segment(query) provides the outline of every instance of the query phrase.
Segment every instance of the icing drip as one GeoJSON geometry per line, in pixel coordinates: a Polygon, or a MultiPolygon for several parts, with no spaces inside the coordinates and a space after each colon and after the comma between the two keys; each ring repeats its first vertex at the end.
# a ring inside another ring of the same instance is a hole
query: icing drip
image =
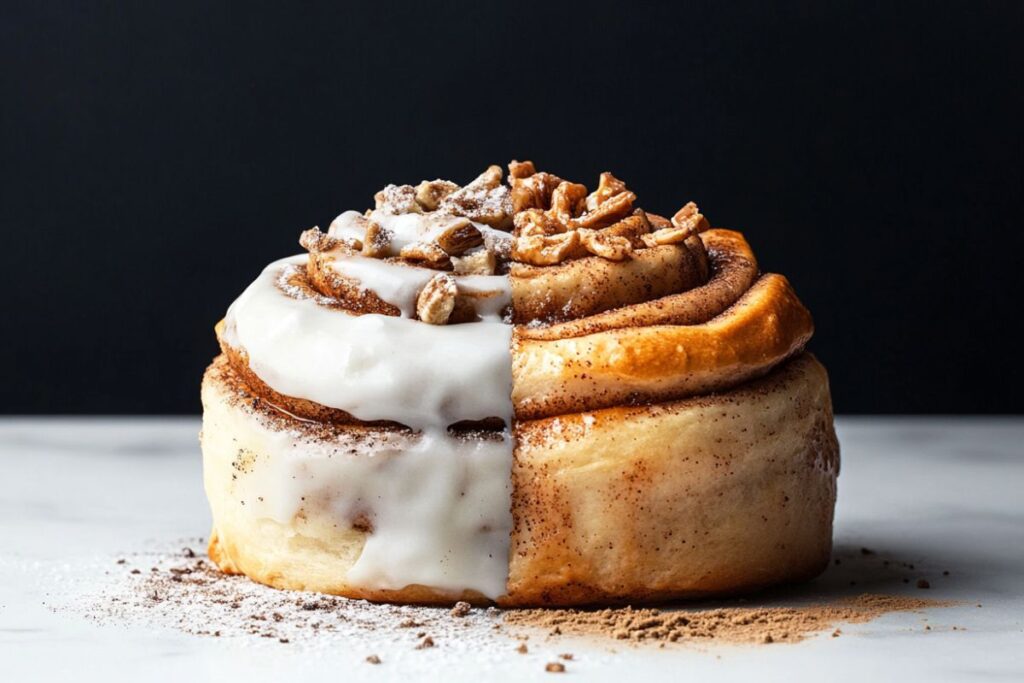
{"type": "MultiPolygon", "coordinates": [[[[308,500],[320,500],[341,523],[351,524],[356,512],[369,515],[373,527],[357,563],[344,578],[354,585],[372,588],[399,588],[415,583],[455,592],[472,588],[493,599],[504,593],[507,578],[510,514],[510,474],[513,444],[509,434],[465,438],[453,436],[446,427],[460,421],[498,417],[511,425],[511,326],[497,321],[499,294],[481,300],[482,322],[436,327],[403,316],[355,315],[324,306],[322,301],[287,294],[277,284],[283,269],[304,266],[307,256],[297,256],[271,263],[229,308],[225,322],[225,343],[246,351],[252,371],[275,391],[347,411],[359,420],[395,420],[417,431],[362,452],[337,454],[337,445],[300,442],[286,432],[268,439],[268,452],[281,454],[246,486],[258,486],[265,505],[251,510],[279,521],[290,521],[308,500]]],[[[406,312],[419,270],[378,261],[372,266],[355,257],[340,261],[342,273],[355,278],[406,312]]],[[[493,288],[504,276],[461,276],[458,285],[466,291],[508,291],[493,288]]]]}

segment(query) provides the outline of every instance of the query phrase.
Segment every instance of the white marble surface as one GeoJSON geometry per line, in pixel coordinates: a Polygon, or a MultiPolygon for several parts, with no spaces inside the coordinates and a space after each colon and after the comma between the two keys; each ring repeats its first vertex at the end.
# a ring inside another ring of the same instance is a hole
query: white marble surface
{"type": "MultiPolygon", "coordinates": [[[[790,595],[791,600],[824,599],[865,591],[961,601],[953,607],[887,615],[871,623],[843,627],[843,638],[821,636],[798,644],[771,646],[677,646],[663,649],[621,647],[613,654],[606,643],[576,643],[568,675],[590,679],[814,681],[915,680],[1024,680],[1024,419],[859,419],[840,420],[843,464],[836,528],[837,553],[857,554],[862,545],[915,565],[914,572],[868,569],[869,563],[847,562],[790,595]],[[918,590],[914,584],[919,576],[930,579],[932,590],[918,590]]],[[[316,652],[249,638],[200,638],[165,628],[98,624],[45,607],[53,582],[72,576],[89,583],[89,572],[124,553],[207,533],[208,517],[201,485],[196,419],[10,419],[0,419],[0,681],[119,680],[389,680],[429,678],[448,680],[545,680],[543,645],[533,654],[463,652],[454,662],[441,651],[420,657],[388,658],[391,651],[408,645],[382,641],[378,647],[386,663],[375,667],[363,663],[364,650],[335,649],[316,652]]]]}

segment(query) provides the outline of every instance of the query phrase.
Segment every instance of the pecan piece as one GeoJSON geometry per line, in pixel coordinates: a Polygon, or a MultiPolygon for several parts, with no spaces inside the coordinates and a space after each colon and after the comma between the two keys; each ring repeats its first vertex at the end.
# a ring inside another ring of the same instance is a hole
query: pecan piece
{"type": "Polygon", "coordinates": [[[383,258],[388,255],[393,236],[391,232],[383,227],[375,221],[370,220],[368,223],[362,246],[362,255],[374,258],[383,258]]]}
{"type": "Polygon", "coordinates": [[[621,261],[630,257],[634,251],[630,240],[625,237],[613,235],[600,231],[583,228],[578,231],[581,243],[588,252],[611,261],[621,261]]]}
{"type": "Polygon", "coordinates": [[[457,288],[454,278],[447,274],[439,273],[428,282],[418,295],[416,309],[417,315],[420,320],[429,324],[438,325],[446,324],[454,309],[457,295],[457,288]]]}
{"type": "Polygon", "coordinates": [[[509,179],[517,179],[526,178],[537,173],[536,169],[532,161],[527,160],[522,162],[513,159],[508,165],[509,179]]]}
{"type": "Polygon", "coordinates": [[[631,213],[636,196],[632,191],[626,191],[609,198],[594,209],[568,221],[568,225],[570,229],[582,228],[599,229],[617,222],[631,213]]]}
{"type": "Polygon", "coordinates": [[[415,189],[415,200],[424,211],[433,211],[437,209],[443,199],[460,189],[457,184],[446,180],[437,179],[432,181],[422,181],[415,189]]]}
{"type": "Polygon", "coordinates": [[[509,188],[501,184],[503,172],[499,166],[493,165],[466,186],[450,194],[440,202],[439,209],[455,215],[464,217],[500,229],[509,229],[511,222],[512,206],[509,188]]]}
{"type": "Polygon", "coordinates": [[[671,220],[671,226],[658,229],[642,238],[647,246],[654,246],[680,243],[693,236],[708,229],[709,224],[705,217],[700,213],[695,203],[689,202],[674,215],[671,220]]]}
{"type": "Polygon", "coordinates": [[[587,196],[586,203],[586,211],[592,211],[612,197],[627,191],[626,183],[618,179],[609,172],[605,172],[600,175],[598,188],[594,192],[587,196]]]}
{"type": "Polygon", "coordinates": [[[434,243],[422,242],[414,242],[403,247],[400,251],[400,258],[410,261],[432,268],[440,270],[447,269],[450,265],[450,260],[448,255],[441,247],[434,243]]]}
{"type": "Polygon", "coordinates": [[[687,230],[689,234],[686,236],[694,235],[709,229],[710,225],[704,216],[700,213],[696,204],[691,201],[682,207],[671,219],[672,224],[677,228],[687,230]]]}
{"type": "Polygon", "coordinates": [[[577,232],[573,231],[552,236],[534,235],[518,237],[515,242],[512,255],[515,260],[526,263],[540,266],[557,264],[566,259],[579,244],[579,236],[577,232]]]}
{"type": "Polygon", "coordinates": [[[517,236],[543,235],[547,236],[565,232],[565,227],[539,208],[530,208],[514,215],[515,232],[517,236]]]}
{"type": "Polygon", "coordinates": [[[511,199],[513,214],[531,208],[546,209],[550,206],[551,196],[555,188],[563,181],[557,176],[544,172],[539,172],[525,178],[510,178],[511,192],[511,199]]]}
{"type": "Polygon", "coordinates": [[[434,238],[438,245],[450,256],[455,256],[463,254],[467,251],[483,243],[483,237],[479,229],[467,219],[454,221],[434,238]]]}
{"type": "Polygon", "coordinates": [[[349,252],[358,251],[362,246],[359,240],[334,237],[320,231],[319,227],[314,227],[301,233],[299,240],[299,244],[308,251],[312,253],[321,253],[336,250],[343,252],[349,252]]]}
{"type": "Polygon", "coordinates": [[[410,185],[398,185],[390,184],[375,194],[376,208],[386,214],[392,215],[413,213],[422,213],[422,209],[416,200],[416,190],[410,185]]]}
{"type": "Polygon", "coordinates": [[[551,207],[549,211],[550,216],[563,225],[569,226],[571,220],[579,214],[584,205],[587,192],[586,187],[581,184],[562,181],[551,194],[551,207]]]}

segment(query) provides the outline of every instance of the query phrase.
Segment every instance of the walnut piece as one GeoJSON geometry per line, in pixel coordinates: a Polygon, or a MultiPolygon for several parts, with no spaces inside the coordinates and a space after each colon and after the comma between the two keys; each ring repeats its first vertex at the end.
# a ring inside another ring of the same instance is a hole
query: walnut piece
{"type": "Polygon", "coordinates": [[[424,211],[433,211],[437,209],[441,201],[448,196],[459,189],[458,185],[450,181],[440,179],[436,179],[432,181],[422,181],[415,189],[415,200],[424,211]]]}
{"type": "Polygon", "coordinates": [[[697,205],[693,202],[689,202],[672,217],[670,227],[663,227],[643,237],[644,243],[651,247],[660,245],[681,243],[690,237],[706,230],[710,227],[708,221],[699,211],[697,205]]]}
{"type": "Polygon", "coordinates": [[[609,172],[603,172],[600,176],[598,188],[594,192],[587,196],[586,203],[586,211],[592,211],[612,197],[627,191],[626,184],[609,172]]]}
{"type": "Polygon", "coordinates": [[[689,231],[688,236],[707,230],[710,226],[705,217],[700,213],[696,203],[691,201],[685,205],[671,218],[671,222],[675,227],[689,231]]]}
{"type": "Polygon", "coordinates": [[[410,185],[399,185],[389,184],[382,190],[375,194],[376,208],[383,213],[393,215],[413,213],[422,213],[422,209],[416,200],[416,189],[410,185]]]}
{"type": "Polygon", "coordinates": [[[508,171],[510,180],[530,177],[537,173],[535,166],[532,161],[529,160],[521,162],[514,160],[508,164],[508,171]]]}
{"type": "Polygon", "coordinates": [[[454,279],[451,275],[440,273],[432,278],[418,295],[416,309],[418,318],[425,323],[436,325],[442,325],[446,324],[454,309],[457,295],[457,287],[454,279]]]}
{"type": "Polygon", "coordinates": [[[550,236],[533,235],[517,237],[513,249],[513,258],[518,261],[540,266],[557,264],[566,259],[579,244],[579,234],[575,231],[550,236]]]}
{"type": "Polygon", "coordinates": [[[599,229],[617,222],[631,213],[636,196],[633,192],[625,191],[607,199],[592,210],[585,212],[577,218],[569,220],[567,224],[570,229],[581,228],[599,229]]]}
{"type": "Polygon", "coordinates": [[[456,274],[475,275],[494,275],[497,266],[495,253],[488,249],[480,249],[471,252],[463,256],[456,256],[452,258],[453,269],[456,274]]]}
{"type": "Polygon", "coordinates": [[[590,253],[612,261],[621,261],[630,257],[633,252],[633,247],[629,239],[625,237],[612,235],[599,231],[583,228],[577,231],[583,246],[590,253]]]}
{"type": "Polygon", "coordinates": [[[362,246],[362,255],[374,258],[383,258],[388,255],[393,236],[391,232],[383,227],[375,221],[370,220],[368,223],[362,246]]]}
{"type": "Polygon", "coordinates": [[[579,214],[587,193],[586,187],[581,184],[563,181],[556,187],[551,196],[551,202],[548,215],[563,225],[568,226],[575,216],[579,214]]]}
{"type": "Polygon", "coordinates": [[[305,231],[300,234],[299,244],[308,251],[312,253],[323,253],[333,251],[337,251],[345,253],[352,253],[361,249],[363,245],[357,240],[334,237],[320,231],[318,226],[305,231]]]}
{"type": "Polygon", "coordinates": [[[426,242],[414,242],[403,247],[400,251],[400,258],[435,269],[447,269],[450,265],[450,260],[448,255],[441,247],[434,243],[426,242]]]}
{"type": "Polygon", "coordinates": [[[503,172],[499,166],[493,165],[466,186],[448,195],[440,202],[438,209],[457,216],[462,216],[498,229],[507,229],[511,226],[512,206],[509,188],[501,184],[503,172]]]}
{"type": "Polygon", "coordinates": [[[528,177],[518,178],[514,177],[510,179],[512,209],[514,214],[533,208],[546,210],[550,207],[552,193],[563,180],[557,176],[544,172],[539,172],[528,177]]]}
{"type": "Polygon", "coordinates": [[[483,237],[479,229],[467,219],[455,220],[435,238],[436,243],[450,256],[458,256],[483,243],[483,237]]]}
{"type": "Polygon", "coordinates": [[[557,221],[540,208],[531,208],[516,214],[514,218],[515,234],[519,236],[527,236],[538,235],[549,236],[565,232],[565,226],[557,221]]]}

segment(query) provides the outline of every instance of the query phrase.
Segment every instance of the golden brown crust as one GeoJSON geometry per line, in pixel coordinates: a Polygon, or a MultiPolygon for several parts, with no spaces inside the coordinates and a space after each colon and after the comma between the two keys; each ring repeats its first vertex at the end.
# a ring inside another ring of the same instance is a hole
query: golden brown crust
{"type": "Polygon", "coordinates": [[[812,577],[828,562],[839,459],[825,370],[810,354],[803,354],[765,377],[724,394],[633,408],[623,407],[521,423],[513,470],[513,531],[506,605],[545,605],[646,601],[730,593],[812,577]]]}
{"type": "MultiPolygon", "coordinates": [[[[598,602],[645,601],[736,592],[814,576],[828,559],[838,457],[825,371],[811,355],[804,353],[763,378],[723,394],[643,407],[624,407],[520,423],[512,475],[513,530],[511,540],[508,592],[497,601],[504,605],[566,605],[598,602]]],[[[449,604],[460,599],[479,604],[488,602],[477,593],[452,594],[417,585],[398,590],[367,590],[343,581],[372,529],[306,508],[288,524],[247,516],[235,500],[236,453],[246,450],[254,462],[261,462],[261,430],[288,430],[321,441],[339,438],[376,438],[382,428],[301,422],[276,410],[254,395],[221,356],[204,376],[204,477],[214,519],[209,555],[223,571],[245,575],[270,586],[391,602],[449,604]]]]}
{"type": "Polygon", "coordinates": [[[513,342],[513,401],[517,418],[530,419],[619,405],[657,402],[721,390],[761,375],[803,348],[813,332],[812,320],[783,275],[768,274],[759,279],[749,291],[721,315],[702,325],[659,325],[623,329],[552,341],[535,341],[516,335],[513,342]]]}

